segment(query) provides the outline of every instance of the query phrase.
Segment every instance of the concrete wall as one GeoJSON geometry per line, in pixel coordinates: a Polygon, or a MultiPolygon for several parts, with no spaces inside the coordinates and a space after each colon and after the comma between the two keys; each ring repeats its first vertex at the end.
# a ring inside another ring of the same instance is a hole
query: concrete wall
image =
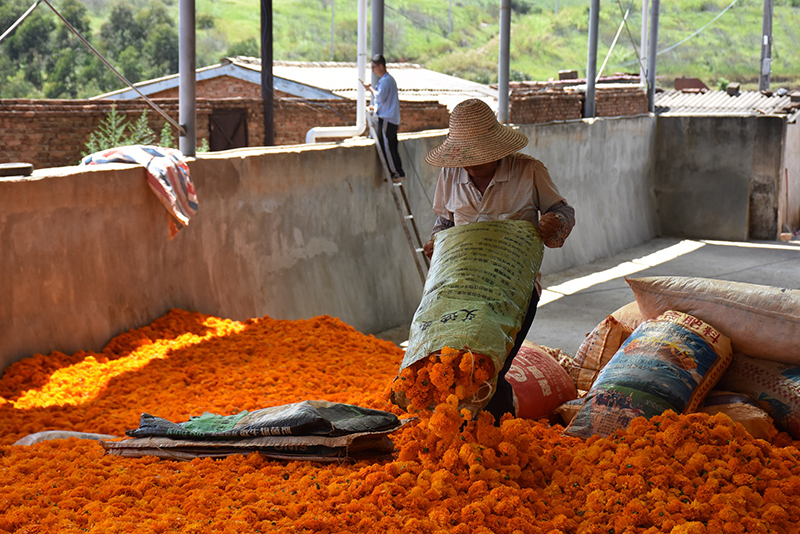
{"type": "MultiPolygon", "coordinates": [[[[364,333],[380,331],[410,321],[423,288],[391,194],[391,186],[381,180],[378,156],[372,141],[362,140],[309,146],[255,148],[201,155],[189,163],[199,199],[199,213],[172,241],[168,240],[166,212],[146,185],[144,168],[119,164],[89,167],[69,167],[36,171],[32,177],[0,179],[0,354],[0,368],[36,352],[98,350],[120,332],[147,324],[173,306],[240,320],[265,315],[290,320],[324,314],[335,315],[364,333]]],[[[655,235],[651,189],[655,118],[648,116],[617,120],[580,121],[523,127],[532,140],[525,151],[546,162],[560,189],[576,208],[578,225],[564,248],[547,251],[543,268],[552,272],[599,258],[640,243],[655,235]]],[[[401,150],[408,177],[406,189],[424,239],[434,219],[429,205],[438,171],[423,162],[425,153],[443,139],[444,131],[401,135],[401,150]]]]}
{"type": "Polygon", "coordinates": [[[654,198],[652,194],[655,153],[655,117],[645,115],[631,118],[601,119],[523,127],[522,131],[530,138],[529,144],[523,151],[543,161],[548,168],[561,193],[576,210],[576,227],[562,249],[546,249],[542,270],[546,272],[555,272],[587,263],[642,243],[657,236],[654,198]]]}
{"type": "Polygon", "coordinates": [[[800,228],[800,125],[795,121],[787,124],[786,129],[783,168],[783,177],[781,201],[781,211],[779,219],[782,231],[797,232],[800,228]]]}
{"type": "Polygon", "coordinates": [[[660,116],[657,122],[656,179],[655,190],[661,234],[669,236],[726,240],[777,239],[778,230],[778,208],[782,177],[781,168],[785,117],[736,117],[660,116]]]}

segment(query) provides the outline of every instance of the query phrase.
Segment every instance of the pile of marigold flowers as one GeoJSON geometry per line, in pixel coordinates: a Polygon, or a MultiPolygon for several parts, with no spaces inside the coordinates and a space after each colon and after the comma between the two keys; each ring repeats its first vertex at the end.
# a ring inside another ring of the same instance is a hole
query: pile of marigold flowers
{"type": "Polygon", "coordinates": [[[435,352],[403,369],[392,384],[392,391],[400,401],[399,404],[411,413],[433,409],[438,405],[445,403],[450,395],[455,395],[460,402],[473,399],[483,390],[491,390],[490,380],[493,378],[495,367],[490,357],[464,350],[445,347],[440,351],[435,352]]]}
{"type": "Polygon", "coordinates": [[[619,534],[626,533],[792,533],[800,522],[800,450],[785,433],[770,442],[754,439],[725,415],[665,413],[649,420],[636,419],[629,428],[609,437],[583,440],[562,435],[563,427],[507,416],[497,425],[486,412],[473,419],[452,393],[430,411],[420,411],[418,421],[391,435],[397,450],[392,459],[347,463],[281,462],[252,454],[184,462],[106,455],[98,442],[76,439],[47,441],[28,447],[11,445],[27,433],[57,429],[118,434],[137,426],[141,411],[179,422],[206,411],[227,414],[310,399],[323,399],[404,413],[389,402],[390,386],[403,356],[397,346],[362,334],[331,316],[299,321],[279,321],[267,317],[240,322],[175,310],[146,327],[117,336],[103,351],[30,357],[11,366],[0,381],[0,532],[308,532],[619,534]]]}

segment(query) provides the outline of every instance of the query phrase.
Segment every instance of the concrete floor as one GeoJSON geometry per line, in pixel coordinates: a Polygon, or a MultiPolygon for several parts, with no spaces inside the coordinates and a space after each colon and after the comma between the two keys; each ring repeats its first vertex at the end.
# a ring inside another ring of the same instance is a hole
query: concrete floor
{"type": "MultiPolygon", "coordinates": [[[[685,276],[718,279],[796,289],[800,287],[800,240],[785,242],[725,242],[671,238],[657,238],[637,247],[598,261],[554,274],[543,273],[544,290],[528,340],[548,347],[559,348],[570,354],[574,355],[587,334],[607,315],[636,299],[624,279],[651,276],[685,276]]],[[[401,345],[408,337],[409,325],[405,324],[375,335],[401,345]]]]}

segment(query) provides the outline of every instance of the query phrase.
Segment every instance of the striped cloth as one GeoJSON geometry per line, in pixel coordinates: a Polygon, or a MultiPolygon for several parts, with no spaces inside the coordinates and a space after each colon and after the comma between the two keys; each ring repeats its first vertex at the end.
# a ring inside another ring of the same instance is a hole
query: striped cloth
{"type": "Polygon", "coordinates": [[[180,229],[187,225],[198,209],[197,199],[189,168],[179,150],[163,147],[139,145],[131,145],[112,148],[91,154],[83,158],[81,165],[90,165],[108,163],[130,163],[145,166],[148,185],[171,215],[170,222],[170,237],[174,236],[180,229]]]}

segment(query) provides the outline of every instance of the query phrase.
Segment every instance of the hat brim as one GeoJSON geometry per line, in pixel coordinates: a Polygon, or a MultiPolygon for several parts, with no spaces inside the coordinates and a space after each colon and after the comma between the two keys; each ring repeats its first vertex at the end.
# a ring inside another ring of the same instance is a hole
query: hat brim
{"type": "Polygon", "coordinates": [[[464,167],[475,166],[496,161],[516,152],[528,144],[528,138],[520,132],[506,125],[498,124],[498,128],[487,134],[477,136],[471,139],[464,139],[454,140],[448,136],[445,141],[428,152],[424,160],[432,166],[445,167],[464,167]]]}

